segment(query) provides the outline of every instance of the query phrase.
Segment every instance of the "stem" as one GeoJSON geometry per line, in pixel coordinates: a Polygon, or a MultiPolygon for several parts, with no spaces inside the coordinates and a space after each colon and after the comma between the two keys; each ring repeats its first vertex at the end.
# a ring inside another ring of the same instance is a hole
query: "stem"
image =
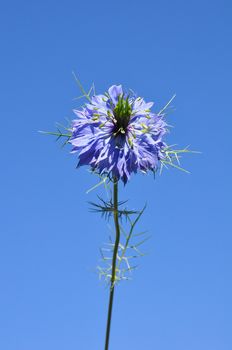
{"type": "Polygon", "coordinates": [[[109,350],[109,342],[111,323],[114,294],[114,290],[116,277],[117,257],[118,250],[120,239],[120,229],[118,217],[118,184],[117,179],[114,179],[113,192],[114,215],[115,232],[116,234],[114,247],[112,263],[112,271],[111,276],[110,291],[109,302],[108,311],[107,324],[106,333],[105,346],[105,350],[109,350]]]}

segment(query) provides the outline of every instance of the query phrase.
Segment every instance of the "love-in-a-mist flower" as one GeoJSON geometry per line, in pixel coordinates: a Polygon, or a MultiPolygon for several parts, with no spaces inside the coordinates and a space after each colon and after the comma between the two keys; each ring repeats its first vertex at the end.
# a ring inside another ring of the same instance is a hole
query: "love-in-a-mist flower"
{"type": "MultiPolygon", "coordinates": [[[[164,167],[173,167],[185,171],[180,165],[179,158],[182,154],[190,152],[188,148],[180,149],[175,149],[165,144],[163,139],[167,131],[167,125],[164,119],[165,112],[175,96],[172,97],[162,110],[158,114],[151,112],[152,102],[146,103],[143,98],[125,92],[121,85],[112,85],[104,95],[90,95],[93,89],[93,85],[87,94],[76,76],[74,75],[83,95],[88,101],[82,109],[74,110],[77,118],[72,121],[72,126],[65,128],[65,134],[57,126],[57,132],[44,132],[55,136],[59,139],[65,137],[65,144],[72,143],[72,152],[78,152],[78,166],[87,165],[96,173],[104,177],[100,184],[108,180],[107,185],[112,185],[111,198],[107,201],[98,196],[100,202],[96,203],[91,202],[93,211],[98,212],[108,218],[112,217],[114,222],[114,230],[115,236],[110,238],[110,242],[101,251],[103,266],[98,266],[99,276],[104,278],[110,287],[104,350],[109,350],[109,344],[115,284],[127,279],[136,266],[133,264],[133,260],[144,255],[140,250],[141,245],[146,241],[145,232],[135,233],[135,227],[144,211],[145,207],[140,211],[130,210],[123,206],[126,201],[119,201],[118,187],[119,179],[126,183],[130,178],[132,173],[154,171],[160,166],[160,171],[164,167]],[[127,226],[122,228],[123,222],[127,226]]],[[[92,189],[99,186],[95,185],[92,189]]]]}
{"type": "Polygon", "coordinates": [[[167,131],[167,125],[162,116],[151,112],[152,102],[146,103],[143,98],[135,96],[124,92],[122,86],[113,85],[104,95],[95,95],[90,98],[89,102],[80,110],[73,110],[78,118],[72,121],[71,137],[69,141],[73,146],[72,152],[78,152],[79,161],[77,166],[90,165],[91,169],[100,174],[123,181],[125,183],[129,180],[132,173],[136,173],[139,170],[143,172],[154,171],[158,168],[160,160],[165,157],[163,151],[167,145],[163,142],[163,137],[167,131]]]}

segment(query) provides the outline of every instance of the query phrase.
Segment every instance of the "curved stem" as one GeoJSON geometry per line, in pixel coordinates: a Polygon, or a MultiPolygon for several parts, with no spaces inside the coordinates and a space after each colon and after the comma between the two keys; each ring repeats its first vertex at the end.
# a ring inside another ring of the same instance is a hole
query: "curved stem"
{"type": "Polygon", "coordinates": [[[108,311],[107,324],[106,333],[105,346],[105,350],[109,350],[109,342],[111,323],[114,294],[114,290],[116,277],[117,257],[119,244],[120,240],[120,229],[118,217],[118,183],[116,179],[114,179],[113,192],[114,215],[115,232],[116,234],[114,247],[112,263],[111,281],[110,286],[110,291],[109,302],[108,311]]]}

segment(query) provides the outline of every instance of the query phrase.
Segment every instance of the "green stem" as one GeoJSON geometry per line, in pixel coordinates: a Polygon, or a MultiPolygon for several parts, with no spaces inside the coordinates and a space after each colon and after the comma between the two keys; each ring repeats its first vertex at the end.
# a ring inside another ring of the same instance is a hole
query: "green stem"
{"type": "Polygon", "coordinates": [[[113,192],[114,215],[115,232],[116,234],[114,247],[112,263],[112,269],[111,278],[110,291],[109,302],[108,311],[107,324],[106,331],[105,346],[105,350],[109,350],[109,341],[111,324],[114,293],[115,284],[116,276],[117,258],[118,250],[120,239],[120,229],[118,217],[118,184],[117,179],[114,179],[113,192]]]}

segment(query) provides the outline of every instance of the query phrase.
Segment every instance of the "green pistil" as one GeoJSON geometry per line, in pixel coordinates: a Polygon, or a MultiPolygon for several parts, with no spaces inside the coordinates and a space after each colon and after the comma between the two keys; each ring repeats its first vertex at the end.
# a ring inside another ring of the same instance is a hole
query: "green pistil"
{"type": "Polygon", "coordinates": [[[118,102],[115,107],[114,110],[114,115],[117,125],[117,129],[116,131],[122,132],[123,130],[125,134],[125,132],[130,120],[132,109],[129,103],[129,98],[124,99],[124,98],[123,94],[122,96],[119,96],[118,102]]]}

